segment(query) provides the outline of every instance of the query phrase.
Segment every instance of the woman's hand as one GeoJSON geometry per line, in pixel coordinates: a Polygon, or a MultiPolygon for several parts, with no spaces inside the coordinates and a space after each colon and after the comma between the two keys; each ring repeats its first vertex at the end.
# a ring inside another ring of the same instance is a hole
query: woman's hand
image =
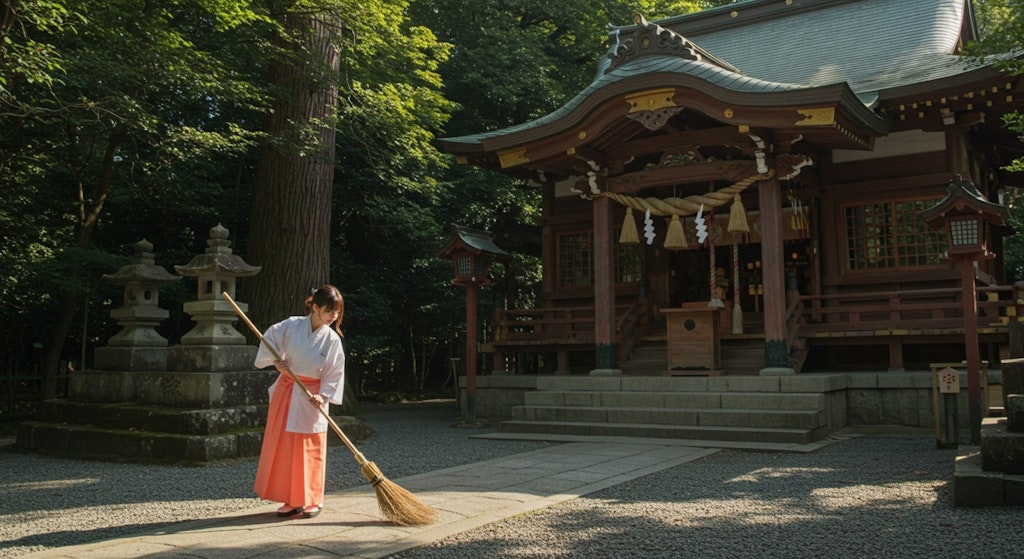
{"type": "Polygon", "coordinates": [[[311,403],[318,407],[322,406],[325,402],[324,397],[318,394],[313,394],[309,399],[311,403]]]}
{"type": "Polygon", "coordinates": [[[284,375],[288,374],[288,362],[285,360],[275,360],[274,363],[275,368],[279,371],[280,374],[284,375]]]}

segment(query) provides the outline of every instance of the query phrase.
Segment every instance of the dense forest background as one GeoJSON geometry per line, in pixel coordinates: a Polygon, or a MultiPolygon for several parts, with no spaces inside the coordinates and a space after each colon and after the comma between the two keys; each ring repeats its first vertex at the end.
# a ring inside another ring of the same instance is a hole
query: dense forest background
{"type": "MultiPolygon", "coordinates": [[[[17,414],[14,401],[27,395],[46,398],[62,395],[64,371],[90,367],[92,352],[120,329],[109,313],[122,304],[122,287],[100,280],[132,260],[133,245],[142,238],[153,244],[156,263],[172,272],[205,250],[212,226],[229,228],[232,251],[263,271],[239,282],[238,299],[249,304],[254,322],[263,327],[302,310],[303,296],[322,283],[335,283],[346,296],[345,332],[350,387],[363,398],[440,386],[448,375],[448,357],[458,355],[465,320],[464,291],[451,285],[451,264],[435,257],[456,224],[487,230],[527,248],[493,270],[494,284],[481,292],[479,323],[486,329],[493,308],[531,305],[540,276],[539,260],[529,252],[530,229],[539,215],[539,191],[505,177],[458,165],[434,148],[434,138],[477,133],[529,121],[556,109],[591,82],[598,58],[605,54],[608,24],[626,25],[638,11],[650,20],[730,3],[726,1],[615,0],[141,0],[0,0],[0,295],[0,421],[17,414]]],[[[983,38],[976,53],[1022,49],[1020,0],[975,1],[983,38]]],[[[194,325],[181,306],[196,297],[195,280],[186,278],[160,290],[160,306],[172,314],[157,330],[173,344],[194,325]]],[[[1024,279],[1024,249],[1008,247],[1011,274],[1024,279]]],[[[1020,131],[1020,117],[1006,122],[1020,131]]]]}

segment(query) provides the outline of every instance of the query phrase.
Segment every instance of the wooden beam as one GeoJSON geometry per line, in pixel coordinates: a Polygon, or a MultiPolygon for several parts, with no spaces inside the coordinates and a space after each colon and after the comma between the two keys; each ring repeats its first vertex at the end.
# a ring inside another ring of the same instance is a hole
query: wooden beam
{"type": "Polygon", "coordinates": [[[629,141],[623,142],[608,151],[609,159],[626,159],[632,156],[639,156],[663,153],[695,146],[717,146],[722,145],[731,146],[752,145],[750,138],[737,127],[733,126],[722,127],[694,130],[671,134],[665,134],[629,141]]]}

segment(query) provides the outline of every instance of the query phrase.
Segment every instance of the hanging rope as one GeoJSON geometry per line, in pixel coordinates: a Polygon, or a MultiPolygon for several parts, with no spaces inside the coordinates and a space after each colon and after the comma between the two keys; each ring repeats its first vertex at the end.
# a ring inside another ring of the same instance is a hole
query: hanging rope
{"type": "Polygon", "coordinates": [[[750,176],[730,186],[708,193],[688,196],[684,198],[671,197],[664,199],[652,198],[642,198],[610,192],[600,192],[595,196],[603,196],[635,210],[648,211],[653,215],[662,216],[686,216],[696,214],[702,204],[707,208],[713,208],[721,206],[733,200],[734,196],[756,182],[769,179],[775,174],[770,169],[767,173],[750,176]]]}

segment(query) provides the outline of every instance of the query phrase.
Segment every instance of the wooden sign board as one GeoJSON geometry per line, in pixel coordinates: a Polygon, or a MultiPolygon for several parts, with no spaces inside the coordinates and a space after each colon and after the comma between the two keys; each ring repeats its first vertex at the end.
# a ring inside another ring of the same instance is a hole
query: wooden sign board
{"type": "Polygon", "coordinates": [[[953,368],[947,367],[938,373],[938,385],[940,393],[947,394],[954,394],[960,392],[960,385],[959,372],[953,368]]]}

